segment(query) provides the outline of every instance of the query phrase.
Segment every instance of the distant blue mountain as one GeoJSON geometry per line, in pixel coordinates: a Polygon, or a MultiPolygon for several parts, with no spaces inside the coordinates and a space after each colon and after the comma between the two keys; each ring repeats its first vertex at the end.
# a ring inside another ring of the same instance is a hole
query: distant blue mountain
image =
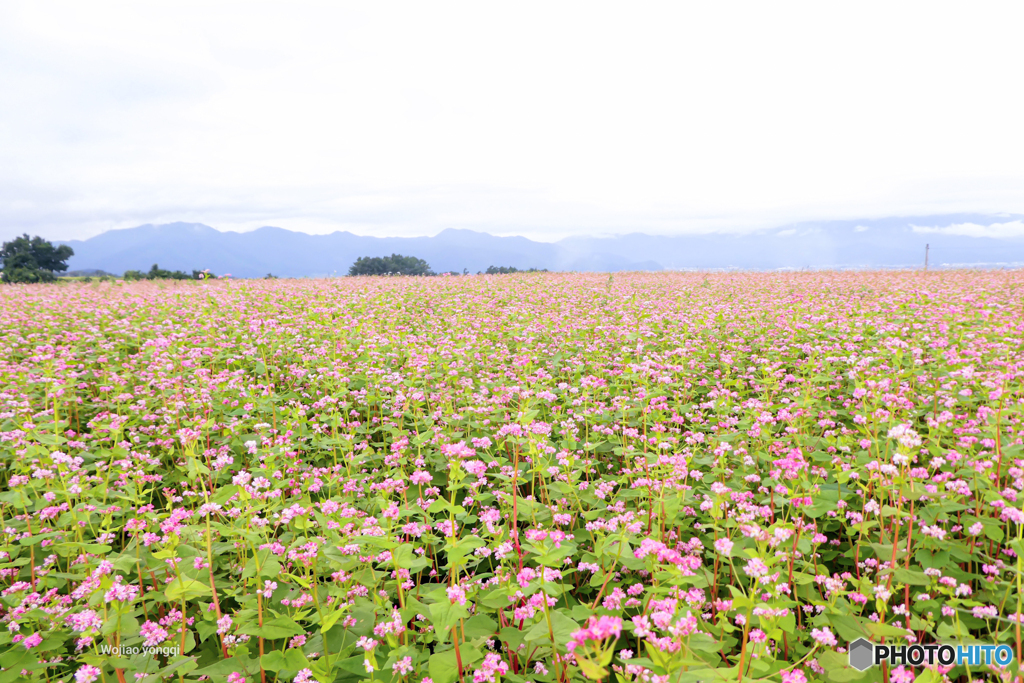
{"type": "Polygon", "coordinates": [[[930,244],[930,265],[1024,266],[1024,236],[994,238],[922,231],[921,227],[936,229],[965,224],[985,226],[1024,221],[1024,216],[949,215],[799,223],[751,233],[711,233],[665,236],[634,233],[603,238],[573,237],[553,243],[536,242],[523,237],[500,237],[470,230],[448,229],[435,236],[410,238],[357,236],[346,231],[316,236],[269,226],[243,233],[219,231],[199,223],[175,223],[109,231],[84,241],[66,241],[76,252],[68,264],[72,270],[95,269],[122,274],[127,269],[148,270],[154,263],[171,270],[209,269],[218,274],[230,273],[237,277],[261,277],[269,273],[282,277],[344,275],[356,257],[397,253],[424,258],[436,271],[479,272],[492,265],[567,271],[607,271],[681,269],[753,269],[920,266],[924,262],[925,244],[930,244]]]}

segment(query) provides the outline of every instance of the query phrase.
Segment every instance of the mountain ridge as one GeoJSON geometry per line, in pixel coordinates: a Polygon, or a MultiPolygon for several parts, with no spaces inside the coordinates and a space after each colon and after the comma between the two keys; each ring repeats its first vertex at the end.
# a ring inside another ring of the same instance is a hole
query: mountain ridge
{"type": "Polygon", "coordinates": [[[118,273],[131,269],[146,270],[154,263],[171,270],[206,269],[239,277],[261,277],[269,273],[286,278],[344,275],[355,258],[400,253],[425,259],[436,272],[481,271],[492,265],[555,270],[600,271],[686,269],[740,269],[763,270],[806,268],[889,267],[923,265],[925,244],[931,244],[931,265],[1024,265],[1024,215],[947,214],[939,216],[892,217],[876,219],[802,222],[748,232],[713,232],[665,236],[638,232],[600,237],[571,236],[550,244],[520,236],[499,236],[464,228],[448,228],[431,237],[370,237],[339,230],[325,235],[313,235],[268,225],[246,232],[220,231],[201,223],[148,224],[105,232],[86,240],[60,241],[76,250],[68,266],[77,271],[92,268],[118,273]],[[1004,237],[951,234],[952,226],[1017,227],[1004,237]]]}

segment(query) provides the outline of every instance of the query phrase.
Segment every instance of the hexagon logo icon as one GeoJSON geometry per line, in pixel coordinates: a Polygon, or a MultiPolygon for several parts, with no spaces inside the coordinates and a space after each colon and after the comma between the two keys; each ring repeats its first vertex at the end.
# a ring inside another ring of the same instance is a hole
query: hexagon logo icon
{"type": "Polygon", "coordinates": [[[874,648],[871,642],[863,638],[859,638],[850,644],[849,649],[849,662],[850,666],[859,671],[864,671],[874,665],[874,648]]]}

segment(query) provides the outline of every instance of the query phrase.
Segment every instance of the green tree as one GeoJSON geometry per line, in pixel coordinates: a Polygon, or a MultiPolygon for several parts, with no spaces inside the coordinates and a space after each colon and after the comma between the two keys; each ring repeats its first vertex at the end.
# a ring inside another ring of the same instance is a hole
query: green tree
{"type": "Polygon", "coordinates": [[[74,253],[71,247],[64,245],[58,247],[38,236],[31,238],[25,234],[9,242],[5,242],[0,249],[0,262],[2,262],[2,281],[11,283],[51,282],[55,280],[55,272],[67,271],[67,261],[74,253]]]}
{"type": "Polygon", "coordinates": [[[515,267],[511,266],[489,266],[485,272],[485,274],[491,275],[496,274],[509,274],[521,272],[531,273],[540,272],[548,272],[548,269],[542,269],[532,268],[522,271],[515,267]]]}
{"type": "Polygon", "coordinates": [[[422,259],[414,257],[392,254],[391,256],[379,257],[360,257],[352,265],[349,270],[349,276],[364,275],[434,275],[428,263],[422,259]]]}
{"type": "Polygon", "coordinates": [[[146,278],[151,280],[158,279],[175,279],[179,280],[192,279],[193,276],[179,270],[175,271],[171,271],[159,268],[158,264],[154,264],[146,275],[146,278]]]}
{"type": "Polygon", "coordinates": [[[200,280],[215,277],[208,270],[204,271],[193,270],[191,276],[189,273],[179,270],[172,271],[160,268],[157,263],[153,265],[148,272],[137,270],[126,270],[122,276],[124,280],[148,280],[165,279],[186,280],[193,279],[200,280]]]}

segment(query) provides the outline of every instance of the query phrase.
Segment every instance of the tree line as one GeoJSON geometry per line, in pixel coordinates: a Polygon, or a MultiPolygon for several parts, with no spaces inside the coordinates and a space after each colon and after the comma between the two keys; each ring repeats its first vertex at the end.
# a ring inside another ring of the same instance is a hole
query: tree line
{"type": "MultiPolygon", "coordinates": [[[[348,276],[369,276],[392,275],[421,276],[432,276],[437,275],[426,261],[420,258],[395,254],[389,256],[377,257],[360,257],[353,263],[348,272],[348,276]]],[[[509,274],[523,272],[547,272],[549,270],[533,268],[522,270],[512,266],[495,266],[491,265],[484,271],[476,274],[509,274]]],[[[468,274],[468,270],[464,268],[462,275],[468,274]]],[[[458,273],[446,273],[454,275],[458,273]]]]}
{"type": "MultiPolygon", "coordinates": [[[[57,246],[39,236],[30,237],[25,234],[0,245],[0,279],[5,283],[38,283],[53,282],[62,274],[69,276],[67,261],[75,253],[69,245],[57,246]]],[[[208,270],[194,270],[190,273],[179,270],[168,270],[160,268],[158,264],[153,264],[149,271],[127,270],[122,277],[126,280],[153,280],[157,279],[198,280],[212,279],[216,276],[208,270]]],[[[109,273],[98,271],[97,275],[102,281],[113,276],[109,273]]],[[[86,276],[84,280],[91,280],[91,276],[86,276]]]]}
{"type": "MultiPolygon", "coordinates": [[[[54,282],[59,275],[67,270],[67,261],[75,252],[67,245],[56,246],[39,236],[31,237],[25,234],[0,245],[0,279],[6,283],[25,283],[54,282]]],[[[350,266],[348,276],[378,276],[393,275],[416,276],[433,276],[437,275],[426,261],[417,257],[394,254],[381,257],[360,257],[350,266]]],[[[158,264],[153,264],[149,271],[127,270],[122,277],[126,280],[153,280],[162,279],[185,280],[203,280],[217,277],[208,270],[193,270],[189,273],[181,270],[169,270],[160,268],[158,264]]],[[[489,266],[482,274],[492,275],[525,272],[549,272],[545,269],[532,268],[523,271],[512,266],[489,266]]],[[[99,279],[107,279],[110,275],[102,272],[99,279]]],[[[268,273],[266,279],[276,279],[274,275],[268,273]]],[[[468,270],[464,269],[462,274],[467,276],[468,270]]]]}
{"type": "Polygon", "coordinates": [[[124,272],[123,279],[128,280],[150,280],[163,279],[186,280],[202,280],[215,278],[216,276],[208,270],[192,270],[191,274],[180,270],[171,271],[159,268],[158,264],[153,264],[148,272],[144,272],[137,270],[128,270],[124,272]]]}

